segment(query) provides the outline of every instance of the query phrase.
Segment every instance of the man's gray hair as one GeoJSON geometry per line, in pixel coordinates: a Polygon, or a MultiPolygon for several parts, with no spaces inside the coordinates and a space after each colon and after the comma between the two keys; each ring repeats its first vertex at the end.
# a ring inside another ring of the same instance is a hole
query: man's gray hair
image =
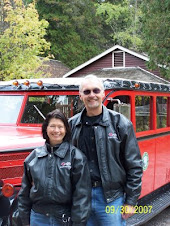
{"type": "Polygon", "coordinates": [[[98,81],[101,85],[102,90],[104,90],[104,85],[101,79],[98,77],[92,74],[91,74],[89,75],[88,75],[82,78],[81,83],[80,81],[79,91],[83,90],[82,89],[83,84],[85,81],[86,80],[91,79],[89,80],[94,80],[95,82],[98,81]]]}

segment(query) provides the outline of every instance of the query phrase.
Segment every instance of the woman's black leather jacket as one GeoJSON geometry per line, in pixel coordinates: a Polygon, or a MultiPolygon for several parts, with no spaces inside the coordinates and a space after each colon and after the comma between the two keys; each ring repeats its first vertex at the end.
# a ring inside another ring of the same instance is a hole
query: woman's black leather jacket
{"type": "MultiPolygon", "coordinates": [[[[125,193],[125,203],[131,205],[136,205],[137,200],[140,195],[141,190],[142,166],[142,162],[140,153],[136,137],[134,132],[132,123],[125,117],[121,114],[110,110],[103,106],[103,116],[101,121],[98,126],[94,126],[94,130],[97,153],[100,172],[105,198],[108,203],[119,197],[125,193]]],[[[81,119],[85,109],[83,111],[72,117],[69,121],[71,127],[72,135],[72,144],[79,148],[79,139],[80,133],[82,126],[82,121],[81,119]]]]}
{"type": "Polygon", "coordinates": [[[82,152],[67,142],[63,142],[58,148],[53,148],[47,144],[32,151],[26,159],[24,163],[24,173],[21,187],[18,198],[19,198],[18,207],[20,216],[24,225],[28,225],[30,221],[30,212],[32,208],[36,212],[50,216],[54,216],[61,219],[63,213],[70,216],[74,226],[84,226],[89,216],[90,208],[91,184],[86,158],[82,152]]]}

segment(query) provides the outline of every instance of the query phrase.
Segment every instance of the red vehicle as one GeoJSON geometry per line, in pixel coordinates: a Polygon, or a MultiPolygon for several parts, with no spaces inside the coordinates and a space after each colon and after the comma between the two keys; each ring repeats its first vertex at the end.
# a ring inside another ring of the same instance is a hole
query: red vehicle
{"type": "MultiPolygon", "coordinates": [[[[39,80],[34,79],[29,81],[17,80],[19,81],[0,82],[0,178],[1,182],[0,187],[0,208],[7,206],[4,214],[0,209],[0,226],[5,220],[7,225],[20,225],[17,217],[17,194],[20,188],[23,171],[23,162],[26,157],[35,147],[43,145],[44,141],[41,135],[41,125],[46,114],[50,111],[57,108],[64,112],[68,118],[79,112],[82,109],[83,105],[78,96],[78,88],[81,78],[59,78],[53,79],[52,78],[39,80]]],[[[100,78],[104,81],[105,89],[105,97],[103,102],[108,108],[119,112],[123,114],[132,121],[138,141],[143,161],[143,168],[144,172],[142,180],[142,192],[136,207],[136,214],[132,217],[128,219],[127,225],[139,225],[146,222],[154,216],[170,205],[170,85],[168,84],[142,82],[138,81],[121,79],[112,79],[100,78]]]]}

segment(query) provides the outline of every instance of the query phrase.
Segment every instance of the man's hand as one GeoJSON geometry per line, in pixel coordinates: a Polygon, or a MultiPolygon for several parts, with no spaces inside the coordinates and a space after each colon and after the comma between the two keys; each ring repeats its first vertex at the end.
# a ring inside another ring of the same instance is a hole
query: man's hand
{"type": "Polygon", "coordinates": [[[136,208],[130,205],[125,204],[124,207],[124,212],[122,214],[122,218],[125,220],[132,216],[133,215],[134,215],[136,209],[134,209],[136,208]]]}

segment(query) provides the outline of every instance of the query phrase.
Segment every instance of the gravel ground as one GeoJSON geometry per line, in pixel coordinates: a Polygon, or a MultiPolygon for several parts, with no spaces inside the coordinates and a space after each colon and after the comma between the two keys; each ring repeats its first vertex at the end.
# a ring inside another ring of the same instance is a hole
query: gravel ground
{"type": "Polygon", "coordinates": [[[162,212],[152,219],[145,224],[141,225],[142,226],[170,226],[170,205],[169,207],[162,211],[162,212]]]}

